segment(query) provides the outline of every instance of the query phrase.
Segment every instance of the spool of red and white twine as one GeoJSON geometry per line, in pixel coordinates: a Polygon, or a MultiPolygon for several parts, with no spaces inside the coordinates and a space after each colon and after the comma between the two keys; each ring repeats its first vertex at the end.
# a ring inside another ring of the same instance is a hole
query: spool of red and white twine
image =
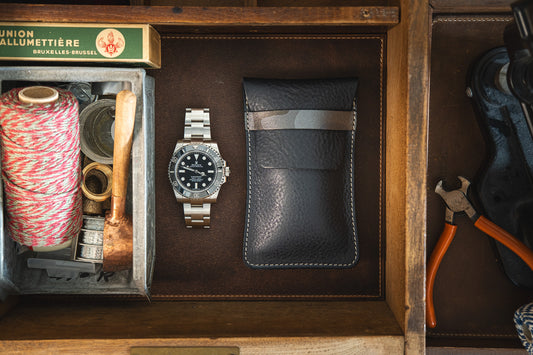
{"type": "Polygon", "coordinates": [[[80,232],[82,221],[82,198],[80,184],[81,178],[78,103],[73,94],[64,90],[41,87],[14,89],[0,96],[0,137],[2,148],[2,173],[5,197],[4,201],[7,213],[7,230],[12,239],[24,245],[32,247],[52,247],[67,243],[80,232]]]}

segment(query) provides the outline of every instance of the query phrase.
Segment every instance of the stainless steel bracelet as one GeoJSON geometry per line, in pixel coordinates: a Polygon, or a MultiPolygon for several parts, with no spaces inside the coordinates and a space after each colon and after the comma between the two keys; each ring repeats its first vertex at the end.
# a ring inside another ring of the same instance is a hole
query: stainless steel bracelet
{"type": "Polygon", "coordinates": [[[187,141],[197,140],[204,141],[210,141],[211,139],[210,123],[209,108],[199,109],[195,109],[187,108],[186,111],[185,117],[184,140],[187,141]]]}
{"type": "MultiPolygon", "coordinates": [[[[187,108],[185,116],[184,141],[199,141],[203,142],[212,140],[211,139],[209,108],[199,109],[195,109],[187,108]]],[[[186,226],[188,228],[210,228],[210,203],[203,203],[203,201],[198,201],[198,203],[183,203],[183,207],[186,226]]]]}
{"type": "Polygon", "coordinates": [[[211,203],[201,203],[197,204],[193,203],[183,203],[183,207],[185,218],[186,227],[189,228],[197,227],[210,228],[210,211],[211,203]]]}

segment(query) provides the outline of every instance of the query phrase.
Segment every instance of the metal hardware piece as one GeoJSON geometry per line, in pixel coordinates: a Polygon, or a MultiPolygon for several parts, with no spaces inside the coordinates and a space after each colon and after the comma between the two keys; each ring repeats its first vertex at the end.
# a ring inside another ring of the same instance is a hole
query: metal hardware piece
{"type": "Polygon", "coordinates": [[[94,162],[84,167],[82,172],[83,178],[81,184],[82,191],[85,197],[93,201],[99,202],[103,202],[111,196],[112,182],[112,169],[110,166],[96,162],[94,162]],[[99,182],[95,184],[98,187],[96,192],[90,182],[95,180],[99,182]]]}
{"type": "Polygon", "coordinates": [[[209,108],[199,109],[195,109],[187,108],[185,118],[184,137],[184,141],[190,141],[198,139],[204,142],[211,140],[210,119],[209,112],[209,108]]]}
{"type": "Polygon", "coordinates": [[[447,208],[450,212],[446,211],[446,222],[453,223],[453,213],[465,212],[469,218],[473,219],[476,215],[476,211],[466,196],[470,185],[470,181],[460,175],[458,178],[462,184],[460,189],[449,191],[444,190],[443,185],[443,180],[439,181],[436,186],[435,192],[441,196],[446,204],[447,208]]]}

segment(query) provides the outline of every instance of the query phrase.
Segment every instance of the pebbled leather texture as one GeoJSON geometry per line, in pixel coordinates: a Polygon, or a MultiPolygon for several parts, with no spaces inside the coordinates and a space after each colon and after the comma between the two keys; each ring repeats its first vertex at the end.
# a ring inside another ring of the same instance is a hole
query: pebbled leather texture
{"type": "Polygon", "coordinates": [[[244,79],[245,107],[245,123],[249,112],[304,109],[348,111],[353,112],[353,130],[293,129],[267,130],[249,130],[246,125],[248,187],[244,243],[244,258],[247,265],[253,268],[347,268],[355,265],[359,257],[354,204],[354,147],[356,114],[355,97],[358,83],[356,78],[343,79],[293,80],[244,79]]]}
{"type": "Polygon", "coordinates": [[[353,103],[357,86],[357,79],[351,78],[327,79],[308,79],[298,80],[276,79],[267,79],[245,78],[243,82],[246,98],[246,111],[252,112],[286,110],[308,110],[312,109],[319,110],[327,110],[350,111],[353,109],[353,103]]]}

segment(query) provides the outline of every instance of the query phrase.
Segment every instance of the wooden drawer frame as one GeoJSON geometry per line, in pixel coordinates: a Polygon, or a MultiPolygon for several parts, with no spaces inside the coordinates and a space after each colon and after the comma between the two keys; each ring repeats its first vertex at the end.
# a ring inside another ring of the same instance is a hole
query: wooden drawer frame
{"type": "Polygon", "coordinates": [[[425,318],[424,311],[426,196],[428,90],[429,84],[428,63],[430,23],[429,5],[427,1],[403,0],[396,6],[330,7],[192,7],[150,6],[1,5],[0,21],[134,23],[150,23],[160,30],[204,31],[214,33],[276,32],[281,33],[307,32],[340,33],[387,32],[386,182],[386,297],[385,301],[305,302],[158,302],[151,304],[120,304],[116,300],[79,307],[70,304],[45,307],[23,304],[16,306],[16,298],[4,302],[4,309],[13,308],[3,321],[48,322],[54,325],[46,334],[32,334],[30,329],[21,329],[18,335],[0,342],[0,349],[24,353],[31,350],[42,351],[90,352],[96,348],[109,353],[127,353],[131,346],[239,346],[242,354],[292,353],[396,353],[419,354],[425,351],[425,318]]]}

